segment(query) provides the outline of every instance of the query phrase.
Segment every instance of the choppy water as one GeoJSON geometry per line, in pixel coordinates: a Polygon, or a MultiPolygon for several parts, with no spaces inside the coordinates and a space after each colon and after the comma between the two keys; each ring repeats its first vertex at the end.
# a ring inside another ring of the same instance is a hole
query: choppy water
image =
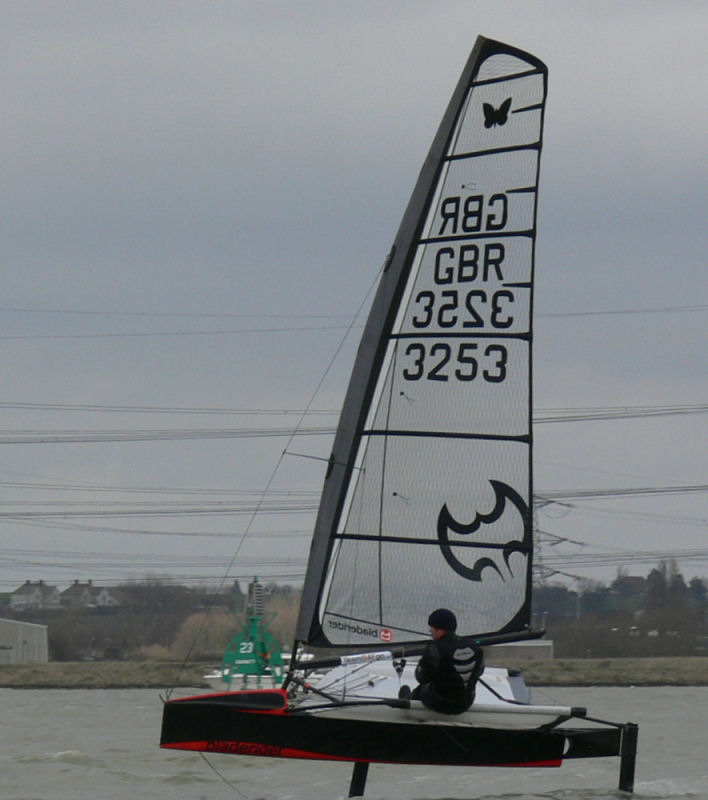
{"type": "MultiPolygon", "coordinates": [[[[199,754],[162,751],[158,748],[161,702],[155,690],[22,690],[0,689],[0,800],[221,800],[246,797],[250,800],[333,800],[346,797],[351,769],[348,765],[210,755],[208,764],[199,754]],[[212,764],[231,785],[213,771],[212,764]]],[[[588,706],[591,715],[622,722],[635,720],[640,726],[635,793],[636,800],[708,800],[708,688],[611,688],[534,690],[536,702],[554,701],[588,706]]],[[[627,796],[617,791],[618,759],[571,761],[559,769],[484,769],[371,766],[365,797],[380,800],[416,800],[424,798],[470,798],[516,800],[616,800],[627,796]]]]}

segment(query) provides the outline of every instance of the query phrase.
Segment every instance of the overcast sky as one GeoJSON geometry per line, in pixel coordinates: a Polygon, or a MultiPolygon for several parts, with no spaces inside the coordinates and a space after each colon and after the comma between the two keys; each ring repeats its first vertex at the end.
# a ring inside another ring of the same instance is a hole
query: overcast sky
{"type": "MultiPolygon", "coordinates": [[[[337,412],[346,386],[366,304],[443,111],[478,33],[528,50],[549,65],[549,89],[541,169],[536,260],[534,409],[540,419],[569,409],[682,408],[690,413],[626,419],[537,423],[534,466],[537,494],[706,485],[708,281],[706,275],[708,6],[703,2],[445,2],[417,1],[298,2],[92,3],[0,3],[1,188],[0,249],[4,277],[1,312],[0,592],[39,578],[64,587],[75,579],[104,583],[153,575],[216,581],[222,577],[295,579],[302,574],[336,414],[308,414],[302,424],[323,429],[317,436],[254,437],[268,428],[292,429],[304,408],[337,412]]],[[[540,531],[581,543],[542,548],[541,559],[562,573],[611,580],[622,563],[634,574],[647,574],[653,563],[637,563],[637,554],[677,554],[684,577],[708,576],[706,491],[566,500],[539,509],[540,531]]]]}

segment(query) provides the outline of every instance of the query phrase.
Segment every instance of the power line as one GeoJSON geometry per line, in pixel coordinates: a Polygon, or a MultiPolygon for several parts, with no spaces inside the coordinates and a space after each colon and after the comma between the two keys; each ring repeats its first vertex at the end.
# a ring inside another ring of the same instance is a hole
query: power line
{"type": "MultiPolygon", "coordinates": [[[[85,309],[64,309],[17,307],[1,307],[0,313],[19,313],[76,316],[102,316],[156,318],[226,318],[297,319],[352,319],[350,314],[319,314],[315,313],[291,314],[216,312],[168,312],[85,309]]],[[[591,310],[560,312],[540,312],[535,315],[541,318],[554,318],[609,315],[622,315],[668,313],[686,313],[708,310],[708,304],[695,304],[697,305],[663,306],[635,309],[591,310]]]]}
{"type": "Polygon", "coordinates": [[[0,431],[0,444],[52,444],[85,443],[130,442],[160,441],[269,438],[303,436],[333,436],[336,428],[329,426],[296,429],[292,428],[213,428],[191,429],[130,429],[122,430],[112,429],[80,430],[41,430],[33,429],[0,431]]]}
{"type": "MultiPolygon", "coordinates": [[[[137,338],[230,335],[257,333],[287,333],[334,330],[349,330],[355,327],[363,327],[363,321],[359,322],[352,321],[349,315],[324,315],[218,314],[147,312],[116,312],[92,310],[84,311],[79,310],[19,309],[6,308],[0,310],[6,313],[22,313],[57,314],[87,316],[123,316],[147,318],[160,318],[169,317],[192,318],[302,319],[339,319],[351,321],[340,325],[291,325],[275,327],[256,327],[229,329],[199,330],[137,331],[101,333],[15,334],[1,334],[0,340],[55,340],[137,338]]],[[[639,315],[663,313],[689,313],[706,311],[708,305],[688,305],[630,309],[537,313],[536,318],[541,319],[552,319],[582,317],[639,315]]]]}
{"type": "Polygon", "coordinates": [[[63,334],[0,334],[0,340],[10,341],[33,340],[55,340],[141,338],[170,337],[205,336],[224,335],[278,333],[313,332],[349,330],[353,327],[363,327],[363,323],[353,326],[345,324],[341,325],[269,327],[205,330],[187,330],[152,332],[89,333],[63,334]]]}
{"type": "MultiPolygon", "coordinates": [[[[50,444],[128,442],[232,439],[310,436],[333,436],[336,431],[335,426],[303,427],[255,427],[117,429],[56,430],[32,429],[0,430],[0,444],[50,444]]],[[[677,406],[631,407],[592,409],[542,410],[533,417],[534,424],[652,417],[704,413],[708,410],[708,405],[697,404],[677,406]]],[[[204,411],[195,409],[184,412],[178,410],[166,411],[148,408],[147,413],[257,413],[266,414],[291,412],[266,412],[253,409],[229,412],[221,410],[204,411]]],[[[127,407],[75,406],[65,405],[54,409],[65,411],[85,410],[122,411],[127,407]]],[[[35,404],[33,408],[47,410],[54,407],[50,404],[35,404]]],[[[30,408],[29,404],[18,404],[14,407],[30,408]]],[[[330,414],[335,412],[319,411],[314,414],[330,414]]],[[[8,403],[0,403],[0,407],[9,407],[8,403]]]]}
{"type": "Polygon", "coordinates": [[[612,566],[618,566],[634,564],[654,564],[672,559],[682,562],[708,562],[708,548],[696,549],[645,551],[636,551],[619,553],[613,552],[586,553],[582,552],[570,555],[556,554],[544,555],[543,564],[547,567],[562,566],[573,569],[612,566]]]}
{"type": "Polygon", "coordinates": [[[0,511],[0,522],[43,519],[116,518],[145,517],[170,517],[223,516],[253,514],[257,509],[266,514],[294,514],[311,513],[317,510],[317,503],[265,503],[254,503],[237,505],[219,504],[197,506],[145,507],[136,506],[124,508],[100,506],[89,508],[62,507],[39,511],[0,511]]]}
{"type": "Polygon", "coordinates": [[[92,316],[136,317],[157,318],[243,318],[250,319],[254,318],[267,319],[352,319],[350,314],[319,314],[315,313],[297,314],[204,312],[154,312],[99,310],[24,308],[11,308],[0,308],[0,313],[19,313],[92,316]]]}
{"type": "Polygon", "coordinates": [[[538,318],[558,318],[575,317],[598,316],[625,315],[666,313],[677,313],[696,312],[708,310],[708,305],[687,305],[685,306],[674,306],[654,307],[638,309],[598,310],[593,311],[557,312],[538,313],[534,316],[538,318]]]}
{"type": "Polygon", "coordinates": [[[268,416],[286,415],[325,416],[337,415],[340,410],[322,410],[312,409],[306,410],[249,408],[187,407],[142,406],[87,404],[51,403],[25,402],[6,402],[0,402],[0,409],[9,409],[41,411],[82,412],[157,414],[216,415],[245,415],[268,416]]]}
{"type": "Polygon", "coordinates": [[[611,509],[594,506],[583,506],[571,503],[561,504],[570,511],[574,511],[582,515],[610,517],[624,517],[645,520],[655,522],[668,523],[672,525],[680,525],[704,528],[708,526],[708,519],[697,517],[688,517],[662,513],[650,513],[638,511],[611,509]]]}
{"type": "MultiPolygon", "coordinates": [[[[335,416],[339,414],[339,409],[275,409],[253,408],[138,406],[91,404],[45,403],[18,401],[1,401],[0,409],[16,410],[107,413],[193,415],[278,416],[335,416]]],[[[536,409],[533,413],[533,422],[537,424],[597,420],[605,420],[705,413],[708,409],[708,404],[675,404],[671,405],[641,406],[625,406],[536,409]]]]}
{"type": "MultiPolygon", "coordinates": [[[[110,587],[119,587],[125,584],[136,585],[152,584],[156,583],[172,586],[217,587],[222,581],[224,575],[183,573],[179,574],[147,574],[143,573],[135,573],[125,572],[119,576],[101,577],[101,586],[110,587]]],[[[256,566],[254,568],[241,570],[229,573],[226,581],[250,582],[253,578],[253,573],[257,572],[262,581],[301,583],[304,579],[305,575],[304,571],[296,566],[289,569],[270,569],[256,566]]],[[[17,587],[22,578],[14,579],[0,579],[0,585],[13,589],[17,587]]],[[[50,581],[60,583],[71,583],[77,574],[69,572],[67,577],[62,580],[51,577],[50,581]]]]}
{"type": "Polygon", "coordinates": [[[708,409],[708,404],[684,404],[680,405],[638,406],[556,409],[538,409],[533,416],[533,422],[537,424],[561,422],[569,422],[639,418],[693,414],[705,413],[708,409]]]}
{"type": "MultiPolygon", "coordinates": [[[[190,538],[223,539],[234,540],[242,534],[233,530],[222,532],[198,530],[179,530],[175,529],[161,530],[142,528],[130,528],[93,524],[83,524],[75,521],[62,523],[56,520],[38,519],[33,518],[29,520],[12,520],[13,524],[28,525],[56,530],[65,530],[73,533],[132,535],[143,537],[162,536],[190,538]]],[[[312,539],[312,528],[302,529],[255,531],[249,531],[249,540],[259,542],[265,539],[312,539]]]]}
{"type": "Polygon", "coordinates": [[[536,493],[535,500],[536,505],[542,506],[550,502],[557,502],[563,500],[584,500],[604,498],[649,495],[676,494],[688,494],[708,491],[708,484],[700,484],[698,485],[685,485],[661,487],[643,487],[611,489],[575,490],[548,490],[536,493]]]}
{"type": "MultiPolygon", "coordinates": [[[[251,497],[260,496],[261,492],[255,489],[213,488],[126,486],[75,482],[67,483],[55,481],[32,482],[28,481],[0,481],[0,486],[22,490],[39,490],[69,492],[75,491],[93,493],[142,494],[175,495],[183,496],[188,495],[230,497],[238,496],[251,497]]],[[[319,492],[315,490],[295,489],[283,489],[279,490],[271,489],[268,493],[268,497],[302,497],[319,498],[319,492]]]]}

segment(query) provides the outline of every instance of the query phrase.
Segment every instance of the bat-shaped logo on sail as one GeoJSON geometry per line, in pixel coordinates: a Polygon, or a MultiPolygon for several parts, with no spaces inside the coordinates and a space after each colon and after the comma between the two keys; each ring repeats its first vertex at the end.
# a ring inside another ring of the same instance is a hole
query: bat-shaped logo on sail
{"type": "MultiPolygon", "coordinates": [[[[500,519],[509,505],[515,507],[520,515],[524,526],[524,537],[526,541],[530,532],[530,519],[527,505],[519,494],[510,486],[500,481],[489,480],[495,492],[496,502],[491,512],[487,514],[477,513],[470,524],[461,523],[453,518],[446,504],[442,508],[438,516],[437,529],[439,543],[443,556],[453,570],[466,579],[481,582],[483,570],[488,567],[496,571],[503,580],[505,580],[503,573],[495,560],[487,556],[477,559],[471,567],[461,562],[453,553],[449,537],[450,532],[463,536],[474,533],[483,525],[490,525],[500,519]]],[[[508,573],[514,576],[508,562],[513,552],[528,553],[528,548],[521,540],[513,540],[506,543],[500,548],[508,573]]]]}
{"type": "Polygon", "coordinates": [[[490,103],[483,103],[484,121],[485,128],[491,128],[497,125],[502,126],[507,122],[508,113],[510,109],[512,98],[507,98],[497,110],[490,103]]]}

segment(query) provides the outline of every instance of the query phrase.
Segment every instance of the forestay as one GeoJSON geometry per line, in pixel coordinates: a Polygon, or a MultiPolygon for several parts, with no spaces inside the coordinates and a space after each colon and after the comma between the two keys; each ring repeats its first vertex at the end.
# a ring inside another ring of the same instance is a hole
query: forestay
{"type": "Polygon", "coordinates": [[[531,471],[531,373],[532,301],[538,176],[547,75],[545,66],[533,56],[493,41],[480,38],[471,54],[422,170],[382,276],[350,382],[325,483],[310,556],[297,634],[300,641],[322,646],[406,644],[427,639],[427,615],[436,607],[452,608],[459,620],[458,634],[479,636],[527,631],[529,625],[532,550],[531,471]]]}

